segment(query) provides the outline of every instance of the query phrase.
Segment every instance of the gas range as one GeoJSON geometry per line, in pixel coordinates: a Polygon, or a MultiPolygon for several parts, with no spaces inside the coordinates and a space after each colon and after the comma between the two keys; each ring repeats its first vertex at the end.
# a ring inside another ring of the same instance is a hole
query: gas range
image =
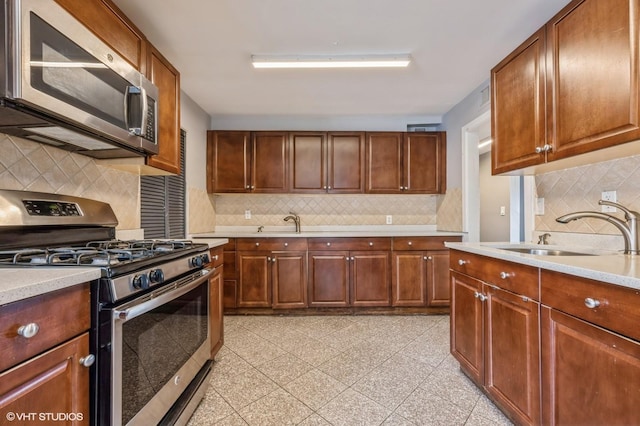
{"type": "Polygon", "coordinates": [[[109,204],[97,201],[65,195],[20,191],[0,190],[0,268],[56,268],[91,267],[100,268],[101,278],[91,282],[91,309],[90,350],[95,356],[95,364],[91,365],[91,425],[137,425],[185,423],[204,393],[211,375],[210,308],[210,282],[216,270],[209,265],[209,249],[207,244],[194,243],[188,240],[120,240],[115,238],[116,217],[109,204]]]}

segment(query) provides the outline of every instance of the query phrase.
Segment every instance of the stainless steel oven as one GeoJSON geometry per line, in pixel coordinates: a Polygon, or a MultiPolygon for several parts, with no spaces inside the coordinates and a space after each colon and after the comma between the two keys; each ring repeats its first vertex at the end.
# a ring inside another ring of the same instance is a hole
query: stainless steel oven
{"type": "MultiPolygon", "coordinates": [[[[208,313],[209,309],[209,278],[213,271],[209,269],[204,269],[129,302],[105,310],[104,314],[111,317],[111,372],[112,424],[148,425],[160,423],[167,414],[167,401],[177,401],[187,388],[209,362],[211,349],[208,313]]],[[[193,410],[178,409],[172,420],[165,419],[166,423],[180,423],[180,412],[189,413],[193,410]]],[[[207,382],[210,369],[206,369],[198,380],[207,382]]],[[[191,398],[195,405],[202,398],[191,398]]]]}
{"type": "Polygon", "coordinates": [[[208,245],[185,240],[119,240],[114,238],[117,221],[111,207],[105,203],[72,196],[0,189],[0,267],[49,268],[99,267],[101,278],[91,282],[91,310],[90,349],[96,361],[90,366],[91,386],[91,424],[99,426],[170,424],[185,424],[206,391],[211,373],[211,343],[210,316],[214,309],[210,304],[210,280],[215,272],[210,262],[208,245]]]}
{"type": "Polygon", "coordinates": [[[0,70],[0,106],[6,107],[0,113],[0,130],[34,140],[100,158],[154,154],[158,152],[156,131],[158,89],[139,72],[53,0],[5,0],[0,12],[3,29],[0,33],[0,56],[3,60],[0,70]]]}

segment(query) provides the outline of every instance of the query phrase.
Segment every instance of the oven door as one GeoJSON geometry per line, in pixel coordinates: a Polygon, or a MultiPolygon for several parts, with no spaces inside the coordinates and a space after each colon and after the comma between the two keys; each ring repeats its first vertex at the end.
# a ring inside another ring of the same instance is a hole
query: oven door
{"type": "Polygon", "coordinates": [[[209,279],[213,273],[213,269],[204,269],[113,309],[112,314],[112,417],[114,425],[137,424],[144,425],[157,424],[165,415],[210,358],[209,301],[209,279]]]}

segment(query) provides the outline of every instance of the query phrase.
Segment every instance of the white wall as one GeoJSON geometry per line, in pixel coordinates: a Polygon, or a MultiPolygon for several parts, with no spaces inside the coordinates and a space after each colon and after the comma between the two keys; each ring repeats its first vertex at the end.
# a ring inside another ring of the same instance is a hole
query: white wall
{"type": "Polygon", "coordinates": [[[186,176],[187,186],[196,188],[206,190],[206,133],[210,125],[210,116],[184,92],[181,92],[181,128],[187,132],[186,161],[186,176]]]}
{"type": "Polygon", "coordinates": [[[380,131],[407,131],[407,124],[433,124],[435,128],[442,121],[442,117],[425,115],[421,116],[363,116],[359,115],[353,116],[314,116],[302,115],[298,116],[292,115],[285,116],[271,115],[245,115],[241,116],[213,116],[211,120],[211,129],[222,130],[328,130],[339,131],[343,130],[380,131]]]}
{"type": "Polygon", "coordinates": [[[480,241],[486,242],[505,241],[510,241],[510,195],[511,177],[505,176],[492,176],[491,171],[491,152],[488,152],[479,156],[480,217],[480,241]],[[500,216],[500,207],[505,206],[505,216],[500,216]]]}
{"type": "Polygon", "coordinates": [[[461,146],[462,142],[462,136],[461,129],[466,125],[482,114],[490,110],[490,101],[483,102],[481,91],[489,86],[489,78],[466,97],[443,116],[442,127],[447,131],[447,188],[457,188],[462,186],[462,150],[461,146]]]}

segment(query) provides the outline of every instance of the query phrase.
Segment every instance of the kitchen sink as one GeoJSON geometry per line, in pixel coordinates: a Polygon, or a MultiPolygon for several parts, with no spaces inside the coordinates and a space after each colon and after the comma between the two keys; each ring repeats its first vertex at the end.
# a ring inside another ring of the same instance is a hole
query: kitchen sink
{"type": "Polygon", "coordinates": [[[593,256],[596,254],[590,253],[577,252],[555,249],[533,248],[523,248],[520,247],[516,248],[502,248],[503,250],[520,253],[542,256],[593,256]]]}

